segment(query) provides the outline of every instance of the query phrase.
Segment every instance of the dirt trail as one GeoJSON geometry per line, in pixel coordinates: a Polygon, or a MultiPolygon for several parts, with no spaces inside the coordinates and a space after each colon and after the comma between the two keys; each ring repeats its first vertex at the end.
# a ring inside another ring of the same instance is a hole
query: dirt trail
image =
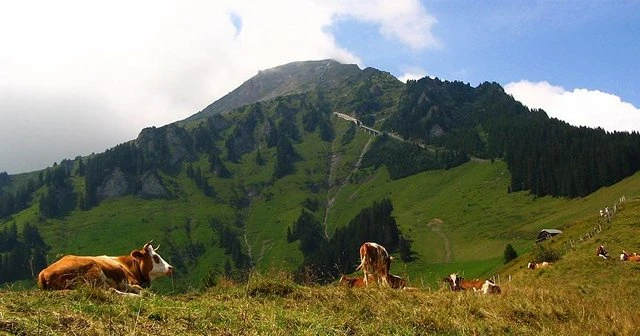
{"type": "Polygon", "coordinates": [[[252,253],[252,248],[248,241],[246,231],[244,234],[244,240],[247,247],[247,254],[249,258],[251,264],[254,265],[254,259],[252,253]]]}
{"type": "Polygon", "coordinates": [[[451,262],[452,257],[449,238],[442,232],[441,227],[444,223],[442,220],[436,218],[431,220],[426,225],[443,240],[444,250],[444,262],[447,263],[451,262]]]}

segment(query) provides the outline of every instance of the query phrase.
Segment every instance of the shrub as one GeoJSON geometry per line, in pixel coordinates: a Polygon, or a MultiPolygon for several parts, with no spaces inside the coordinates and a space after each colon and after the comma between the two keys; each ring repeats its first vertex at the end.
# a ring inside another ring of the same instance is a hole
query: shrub
{"type": "Polygon", "coordinates": [[[534,247],[532,254],[533,256],[533,262],[539,263],[544,262],[554,262],[560,260],[561,256],[560,251],[549,247],[545,247],[539,244],[534,247]]]}

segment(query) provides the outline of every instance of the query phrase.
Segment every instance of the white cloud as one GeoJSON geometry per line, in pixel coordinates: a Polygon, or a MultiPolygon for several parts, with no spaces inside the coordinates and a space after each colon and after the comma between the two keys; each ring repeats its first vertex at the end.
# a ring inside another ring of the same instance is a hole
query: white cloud
{"type": "Polygon", "coordinates": [[[640,131],[640,110],[631,104],[623,101],[618,96],[596,90],[580,89],[568,91],[561,87],[552,85],[547,82],[539,82],[519,81],[505,85],[505,91],[524,104],[531,108],[540,108],[546,111],[550,117],[554,117],[576,126],[585,126],[593,128],[600,127],[608,131],[640,131]]]}
{"type": "Polygon", "coordinates": [[[401,81],[405,83],[409,80],[417,80],[423,78],[427,75],[426,71],[421,68],[417,67],[410,67],[406,69],[405,70],[404,74],[397,78],[401,81]]]}
{"type": "Polygon", "coordinates": [[[374,22],[380,25],[380,31],[383,36],[392,39],[396,39],[408,46],[414,49],[433,48],[441,48],[441,42],[431,33],[431,27],[437,23],[437,19],[427,13],[424,7],[417,0],[396,0],[392,1],[384,0],[358,0],[345,2],[345,1],[336,0],[335,3],[339,5],[336,13],[347,16],[350,16],[363,21],[374,22]]]}
{"type": "Polygon", "coordinates": [[[0,170],[12,173],[43,168],[55,161],[106,149],[118,143],[133,139],[143,127],[159,126],[188,117],[235,88],[260,70],[293,61],[330,58],[349,63],[361,63],[360,58],[338,43],[328,28],[339,20],[357,20],[379,25],[381,34],[415,49],[438,46],[438,42],[429,30],[435,21],[416,0],[376,1],[305,0],[246,1],[224,0],[214,1],[196,0],[179,2],[151,0],[98,2],[78,0],[41,1],[24,0],[4,3],[0,12],[0,79],[0,166],[0,170]],[[20,138],[26,134],[42,140],[37,146],[22,146],[20,138]],[[85,134],[100,134],[100,145],[86,138],[72,139],[69,134],[85,134]]]}

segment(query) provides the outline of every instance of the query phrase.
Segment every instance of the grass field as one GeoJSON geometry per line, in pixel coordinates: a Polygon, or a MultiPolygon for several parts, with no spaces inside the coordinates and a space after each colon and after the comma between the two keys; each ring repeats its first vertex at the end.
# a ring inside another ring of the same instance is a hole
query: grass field
{"type": "Polygon", "coordinates": [[[422,287],[412,291],[404,291],[378,288],[348,289],[337,285],[317,286],[296,285],[285,272],[253,273],[246,284],[235,284],[224,281],[207,290],[175,295],[148,295],[138,298],[125,297],[89,288],[74,291],[0,290],[0,332],[19,335],[265,335],[600,335],[634,335],[640,332],[637,326],[640,320],[637,308],[640,303],[638,266],[614,260],[603,260],[590,253],[590,244],[586,243],[568,254],[551,269],[535,271],[521,270],[513,275],[513,282],[502,282],[502,295],[485,296],[471,292],[452,292],[444,288],[434,289],[422,287]]]}
{"type": "MultiPolygon", "coordinates": [[[[164,335],[426,335],[640,335],[640,276],[640,264],[618,261],[617,256],[622,249],[632,252],[640,251],[640,243],[637,239],[640,228],[640,206],[638,177],[634,176],[612,187],[603,189],[583,199],[571,200],[541,198],[532,200],[526,195],[507,194],[504,198],[516,198],[506,216],[515,216],[520,212],[525,220],[537,214],[542,220],[530,223],[531,229],[558,223],[565,232],[542,244],[561,253],[561,259],[548,268],[530,271],[524,266],[533,257],[525,251],[511,263],[501,267],[501,258],[459,261],[460,253],[454,253],[451,262],[436,266],[424,262],[428,271],[407,272],[413,292],[377,288],[349,289],[336,285],[317,286],[296,284],[288,271],[254,271],[246,283],[234,283],[221,279],[213,288],[170,291],[171,279],[159,279],[145,296],[137,298],[119,296],[91,288],[52,292],[6,286],[0,289],[0,333],[23,335],[121,335],[125,334],[164,335]],[[492,262],[497,266],[490,272],[499,276],[502,294],[494,296],[453,292],[441,287],[440,280],[450,271],[460,271],[471,277],[483,272],[484,265],[492,262]],[[597,209],[612,204],[623,193],[627,198],[609,223],[597,216],[597,209]],[[606,260],[595,256],[595,247],[605,245],[613,258],[606,260]]],[[[445,173],[453,175],[437,193],[449,194],[447,188],[460,188],[456,184],[484,180],[476,178],[465,180],[465,174],[484,176],[486,181],[498,180],[500,163],[471,163],[445,173]]],[[[407,227],[402,218],[410,217],[413,202],[395,202],[398,222],[407,227]]],[[[397,189],[411,195],[418,195],[406,181],[385,181],[384,174],[373,176],[387,183],[407,184],[397,189]]],[[[469,250],[481,250],[474,244],[483,242],[485,238],[465,242],[469,250]]],[[[455,216],[453,209],[451,217],[437,214],[442,221],[430,225],[444,225],[455,216]]],[[[127,221],[126,207],[120,203],[121,221],[127,221]]],[[[472,202],[481,196],[459,197],[466,202],[472,202]]],[[[403,264],[395,264],[393,273],[402,273],[403,264]]],[[[467,234],[460,231],[461,238],[451,238],[453,243],[458,239],[462,241],[467,234]]],[[[158,215],[167,216],[173,209],[168,208],[158,215]]],[[[441,210],[446,209],[448,202],[440,200],[441,210]]],[[[442,229],[446,234],[455,237],[455,232],[442,229]]],[[[420,175],[427,183],[430,173],[420,175]]],[[[103,206],[118,206],[117,201],[103,206]]],[[[461,200],[450,197],[453,204],[461,200]]],[[[496,230],[495,238],[504,234],[496,230]]],[[[379,192],[374,186],[368,192],[379,192]]],[[[465,224],[455,226],[463,231],[465,224]]]]}

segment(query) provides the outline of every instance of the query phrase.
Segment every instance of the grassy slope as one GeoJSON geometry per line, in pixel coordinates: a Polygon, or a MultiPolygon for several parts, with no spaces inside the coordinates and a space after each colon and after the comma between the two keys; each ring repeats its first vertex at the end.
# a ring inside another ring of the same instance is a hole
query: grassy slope
{"type": "MultiPolygon", "coordinates": [[[[427,334],[450,335],[596,335],[607,334],[630,335],[637,334],[640,320],[637,310],[640,300],[640,279],[637,275],[640,264],[602,259],[594,255],[594,247],[604,242],[612,253],[621,248],[636,252],[640,247],[637,240],[640,209],[640,199],[630,197],[610,223],[594,236],[578,242],[564,253],[563,257],[550,268],[532,271],[522,268],[530,256],[524,254],[501,272],[512,275],[513,280],[509,282],[502,276],[502,296],[486,296],[470,293],[456,293],[443,289],[434,290],[422,287],[414,291],[400,291],[371,288],[350,290],[334,285],[310,287],[295,285],[285,273],[253,274],[247,284],[220,283],[214,288],[177,295],[151,295],[140,298],[121,297],[87,287],[76,291],[0,290],[0,331],[12,334],[90,334],[94,335],[131,334],[175,335],[182,334],[261,335],[313,335],[427,334]]],[[[574,226],[545,244],[555,248],[602,223],[600,219],[591,217],[577,222],[574,226]]],[[[626,182],[611,189],[632,187],[633,183],[626,182]]]]}
{"type": "Polygon", "coordinates": [[[597,211],[606,206],[612,207],[614,201],[623,195],[634,195],[640,188],[640,174],[635,175],[614,186],[602,189],[584,198],[572,200],[548,197],[535,198],[524,192],[506,193],[510,178],[505,163],[500,161],[490,162],[472,161],[466,164],[447,171],[431,171],[395,181],[390,180],[384,169],[380,170],[364,182],[344,188],[339,196],[329,221],[334,227],[346,224],[362,208],[369,205],[374,200],[389,197],[394,205],[394,214],[403,232],[408,232],[414,243],[413,249],[418,253],[418,261],[405,265],[400,262],[391,267],[393,272],[410,277],[416,283],[435,283],[441,278],[441,274],[456,271],[465,273],[469,277],[490,276],[502,265],[504,248],[510,242],[520,254],[532,249],[538,231],[545,228],[569,229],[574,222],[588,218],[597,218],[597,211]],[[449,256],[446,250],[449,245],[449,256]]]}
{"type": "MultiPolygon", "coordinates": [[[[140,298],[121,297],[87,287],[76,291],[0,290],[0,331],[12,334],[90,334],[94,335],[131,334],[173,335],[180,334],[253,335],[354,335],[393,334],[402,335],[425,334],[450,335],[596,335],[606,334],[627,335],[637,334],[640,320],[637,310],[640,300],[640,280],[637,275],[640,264],[601,259],[592,253],[595,245],[608,241],[611,251],[620,248],[637,248],[638,220],[640,199],[630,201],[600,233],[577,244],[550,268],[532,271],[519,267],[529,258],[525,254],[504,270],[513,276],[512,282],[502,281],[503,295],[493,296],[454,292],[442,288],[437,290],[422,287],[412,291],[398,291],[373,287],[351,290],[334,285],[306,287],[294,284],[286,273],[252,274],[247,284],[222,283],[205,291],[169,296],[151,295],[140,298]]],[[[576,224],[585,228],[599,223],[595,217],[576,224]]],[[[557,245],[562,243],[560,236],[544,244],[557,245]]]]}

